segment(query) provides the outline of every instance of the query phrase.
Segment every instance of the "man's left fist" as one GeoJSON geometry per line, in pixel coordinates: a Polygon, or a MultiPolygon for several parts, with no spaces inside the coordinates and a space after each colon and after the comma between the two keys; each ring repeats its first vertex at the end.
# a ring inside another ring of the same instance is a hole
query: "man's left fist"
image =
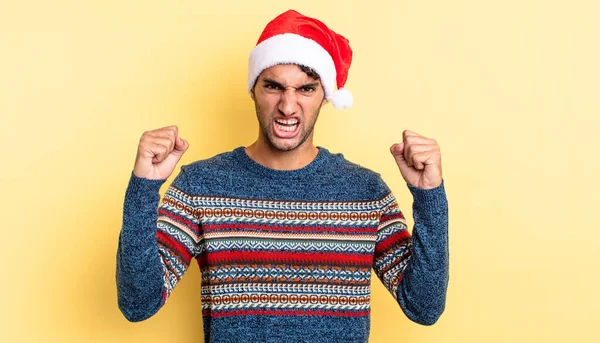
{"type": "Polygon", "coordinates": [[[394,144],[390,147],[390,151],[394,157],[396,162],[405,181],[413,186],[424,189],[429,189],[437,187],[442,184],[442,178],[441,155],[440,148],[436,140],[428,138],[408,130],[403,130],[403,142],[394,144]]]}

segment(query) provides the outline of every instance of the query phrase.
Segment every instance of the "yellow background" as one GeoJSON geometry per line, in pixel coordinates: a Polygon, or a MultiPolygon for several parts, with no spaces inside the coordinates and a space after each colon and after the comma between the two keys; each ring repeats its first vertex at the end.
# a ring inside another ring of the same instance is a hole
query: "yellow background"
{"type": "Polygon", "coordinates": [[[599,155],[600,103],[600,4],[596,1],[312,1],[290,2],[258,1],[2,1],[0,7],[0,77],[2,226],[1,342],[202,342],[198,267],[194,262],[165,307],[149,321],[128,323],[116,307],[115,260],[124,194],[142,131],[175,124],[191,146],[179,165],[252,143],[258,133],[252,102],[245,90],[247,55],[268,21],[291,6],[302,13],[317,17],[348,38],[355,53],[347,85],[356,98],[353,108],[340,112],[327,104],[316,126],[315,143],[344,154],[350,160],[380,172],[395,193],[412,227],[412,199],[387,148],[400,139],[403,128],[437,139],[442,151],[443,171],[450,207],[450,280],[446,311],[432,328],[410,323],[378,280],[373,281],[371,342],[597,342],[600,313],[599,155]]]}

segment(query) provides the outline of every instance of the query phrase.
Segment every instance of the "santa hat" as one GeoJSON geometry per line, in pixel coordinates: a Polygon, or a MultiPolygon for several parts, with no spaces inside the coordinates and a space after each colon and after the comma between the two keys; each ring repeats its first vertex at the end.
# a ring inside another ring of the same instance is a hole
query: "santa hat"
{"type": "Polygon", "coordinates": [[[352,58],[352,52],[347,39],[331,30],[319,20],[305,16],[293,10],[288,10],[269,22],[262,33],[256,45],[251,52],[249,57],[248,80],[248,89],[250,93],[258,77],[263,70],[278,64],[296,64],[310,67],[320,75],[326,98],[338,109],[349,108],[353,102],[352,94],[344,88],[352,58]],[[333,89],[337,83],[337,90],[333,89]]]}

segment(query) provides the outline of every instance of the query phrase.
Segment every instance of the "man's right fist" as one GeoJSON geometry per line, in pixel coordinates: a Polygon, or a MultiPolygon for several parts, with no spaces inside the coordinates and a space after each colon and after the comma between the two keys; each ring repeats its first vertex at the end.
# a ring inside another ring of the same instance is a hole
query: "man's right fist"
{"type": "Polygon", "coordinates": [[[178,129],[176,125],[166,127],[144,132],[139,142],[137,154],[133,172],[135,176],[154,180],[161,179],[165,180],[171,175],[182,156],[189,147],[189,143],[178,136],[178,129]]]}

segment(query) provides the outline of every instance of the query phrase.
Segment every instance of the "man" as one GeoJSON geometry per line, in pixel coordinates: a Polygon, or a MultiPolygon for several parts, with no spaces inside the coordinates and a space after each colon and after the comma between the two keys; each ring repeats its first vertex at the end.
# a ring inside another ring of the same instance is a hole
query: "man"
{"type": "Polygon", "coordinates": [[[436,141],[407,130],[402,132],[402,142],[392,145],[390,150],[414,198],[413,209],[415,225],[411,237],[404,217],[392,193],[378,174],[313,144],[313,130],[321,107],[331,101],[337,109],[352,105],[352,95],[343,88],[352,57],[348,41],[317,20],[290,10],[270,21],[250,55],[248,89],[253,100],[260,128],[257,140],[251,145],[182,166],[160,203],[159,188],[171,174],[189,145],[173,126],[145,132],[140,139],[137,156],[125,196],[123,226],[119,238],[116,272],[119,308],[129,321],[139,321],[149,318],[163,306],[194,258],[201,269],[202,314],[205,342],[367,342],[369,337],[371,267],[410,320],[425,325],[433,325],[444,311],[448,277],[448,226],[447,205],[442,176],[440,150],[436,141]]]}

